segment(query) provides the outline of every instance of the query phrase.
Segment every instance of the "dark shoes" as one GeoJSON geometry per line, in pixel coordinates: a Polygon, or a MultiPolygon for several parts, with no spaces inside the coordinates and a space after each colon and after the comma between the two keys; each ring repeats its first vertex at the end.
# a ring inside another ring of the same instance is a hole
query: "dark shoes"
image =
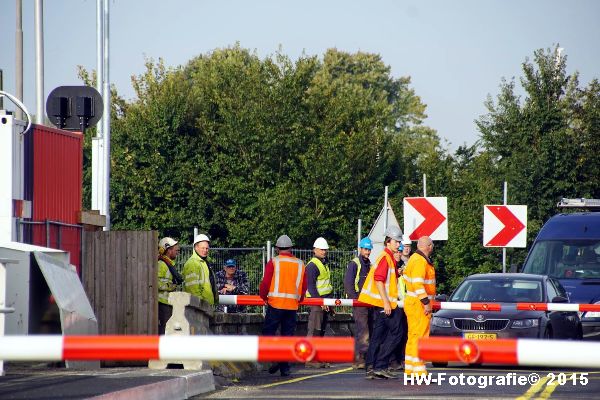
{"type": "Polygon", "coordinates": [[[281,370],[281,365],[278,363],[276,363],[270,366],[268,370],[269,374],[274,374],[278,371],[280,371],[280,375],[283,377],[291,376],[290,375],[291,373],[289,369],[287,370],[281,370]]]}
{"type": "MultiPolygon", "coordinates": [[[[268,370],[269,374],[275,374],[278,370],[279,372],[280,367],[279,363],[274,363],[268,370]]],[[[288,370],[288,374],[289,376],[289,372],[288,370]]],[[[283,372],[282,373],[283,375],[283,372]]]]}
{"type": "Polygon", "coordinates": [[[389,369],[393,371],[403,371],[404,369],[404,363],[402,362],[400,363],[396,361],[392,361],[388,369],[389,369]]]}
{"type": "Polygon", "coordinates": [[[373,375],[378,378],[383,379],[398,379],[399,377],[398,375],[389,369],[382,369],[380,370],[373,370],[373,375]]]}

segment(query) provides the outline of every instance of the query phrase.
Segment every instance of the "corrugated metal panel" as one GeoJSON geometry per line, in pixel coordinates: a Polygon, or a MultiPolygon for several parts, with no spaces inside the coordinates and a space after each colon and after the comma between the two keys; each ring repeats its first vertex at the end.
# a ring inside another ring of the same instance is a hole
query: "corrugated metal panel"
{"type": "Polygon", "coordinates": [[[35,221],[51,220],[74,224],[77,223],[78,213],[81,209],[82,199],[82,160],[83,138],[82,134],[36,125],[33,132],[33,155],[34,159],[33,172],[33,179],[34,183],[32,216],[35,221]]]}
{"type": "MultiPolygon", "coordinates": [[[[30,185],[32,192],[32,221],[52,221],[70,224],[78,224],[78,214],[82,205],[82,189],[83,135],[79,133],[66,131],[34,124],[32,132],[33,142],[29,168],[32,169],[30,185]]],[[[81,232],[78,228],[53,225],[37,225],[32,227],[31,243],[60,249],[70,252],[70,260],[79,270],[80,264],[81,232]]]]}

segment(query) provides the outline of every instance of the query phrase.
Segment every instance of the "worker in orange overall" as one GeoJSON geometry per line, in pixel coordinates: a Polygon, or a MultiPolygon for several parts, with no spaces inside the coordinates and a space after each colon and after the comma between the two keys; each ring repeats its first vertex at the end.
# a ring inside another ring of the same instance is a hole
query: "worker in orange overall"
{"type": "Polygon", "coordinates": [[[418,356],[418,342],[420,338],[429,337],[431,316],[432,316],[432,304],[436,291],[435,270],[430,259],[434,246],[430,237],[424,236],[418,239],[416,252],[412,254],[405,268],[403,276],[406,286],[406,294],[404,300],[404,311],[406,315],[408,324],[408,337],[405,355],[405,374],[412,374],[416,375],[427,374],[424,362],[418,356]]]}

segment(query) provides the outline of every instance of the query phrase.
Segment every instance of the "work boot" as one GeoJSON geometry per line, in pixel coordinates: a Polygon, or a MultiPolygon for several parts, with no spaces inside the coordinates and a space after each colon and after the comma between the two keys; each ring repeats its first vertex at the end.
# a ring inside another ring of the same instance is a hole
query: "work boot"
{"type": "Polygon", "coordinates": [[[373,372],[373,369],[369,367],[366,370],[365,378],[368,379],[373,380],[371,379],[376,379],[376,378],[373,372]]]}
{"type": "Polygon", "coordinates": [[[374,377],[378,377],[388,379],[398,379],[398,375],[388,369],[383,369],[379,370],[374,370],[373,373],[376,376],[374,377]]]}
{"type": "Polygon", "coordinates": [[[326,362],[322,363],[321,362],[320,368],[331,368],[331,364],[326,362]]]}
{"type": "Polygon", "coordinates": [[[404,370],[404,364],[403,362],[399,362],[394,360],[395,361],[390,362],[389,370],[398,371],[404,370]]]}

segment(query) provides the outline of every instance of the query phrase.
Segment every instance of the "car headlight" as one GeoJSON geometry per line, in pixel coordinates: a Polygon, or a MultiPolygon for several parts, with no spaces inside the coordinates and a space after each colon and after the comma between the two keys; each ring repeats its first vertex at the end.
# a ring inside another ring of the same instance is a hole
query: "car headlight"
{"type": "Polygon", "coordinates": [[[522,328],[529,328],[538,327],[539,325],[539,319],[521,319],[519,320],[513,320],[512,325],[511,323],[511,328],[521,329],[522,328]]]}
{"type": "Polygon", "coordinates": [[[450,328],[451,326],[451,320],[448,318],[446,318],[434,316],[432,319],[432,325],[443,328],[450,328]]]}
{"type": "MultiPolygon", "coordinates": [[[[582,317],[580,314],[580,317],[585,318],[600,318],[600,311],[591,311],[589,312],[583,313],[582,317]]],[[[600,303],[600,302],[596,302],[595,305],[599,305],[600,303]]]]}

